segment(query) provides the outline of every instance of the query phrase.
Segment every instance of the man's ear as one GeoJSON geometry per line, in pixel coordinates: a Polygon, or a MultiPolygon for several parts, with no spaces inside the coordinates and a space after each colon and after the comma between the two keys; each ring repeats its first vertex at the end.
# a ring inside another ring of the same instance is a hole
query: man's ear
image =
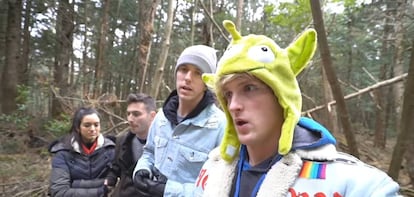
{"type": "Polygon", "coordinates": [[[153,121],[153,119],[154,119],[157,112],[156,111],[152,111],[151,110],[150,115],[153,121]]]}

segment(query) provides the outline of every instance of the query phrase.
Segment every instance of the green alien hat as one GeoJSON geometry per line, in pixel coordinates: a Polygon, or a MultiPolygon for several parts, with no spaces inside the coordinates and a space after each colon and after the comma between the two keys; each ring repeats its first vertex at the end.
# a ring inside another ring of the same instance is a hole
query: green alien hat
{"type": "Polygon", "coordinates": [[[224,136],[220,146],[221,157],[230,163],[239,154],[240,144],[233,122],[232,118],[228,110],[226,102],[220,89],[215,87],[219,79],[225,75],[235,73],[248,72],[264,82],[272,89],[280,104],[283,110],[284,121],[279,142],[278,151],[280,155],[285,155],[291,150],[293,138],[294,129],[299,120],[301,113],[302,102],[301,93],[296,77],[306,66],[313,56],[316,49],[317,41],[315,29],[307,29],[298,37],[285,49],[280,48],[272,39],[263,35],[257,35],[251,34],[247,36],[241,36],[232,21],[226,20],[222,24],[232,37],[232,40],[218,63],[218,67],[216,73],[212,74],[203,74],[203,81],[209,86],[216,90],[217,97],[220,104],[226,115],[227,123],[224,136]]]}

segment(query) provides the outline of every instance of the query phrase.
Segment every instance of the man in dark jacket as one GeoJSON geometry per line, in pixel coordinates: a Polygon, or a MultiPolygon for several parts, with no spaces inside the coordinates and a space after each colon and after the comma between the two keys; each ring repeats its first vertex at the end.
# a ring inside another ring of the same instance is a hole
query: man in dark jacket
{"type": "Polygon", "coordinates": [[[116,145],[116,157],[111,170],[107,177],[108,185],[112,186],[116,186],[113,192],[112,196],[119,197],[136,196],[140,194],[138,190],[135,187],[132,180],[132,174],[137,160],[141,157],[146,140],[149,128],[153,119],[156,114],[156,107],[155,100],[151,97],[145,94],[140,93],[138,94],[129,94],[127,100],[127,118],[130,129],[126,132],[121,133],[117,138],[116,145]],[[118,178],[120,178],[118,184],[116,185],[118,178]]]}

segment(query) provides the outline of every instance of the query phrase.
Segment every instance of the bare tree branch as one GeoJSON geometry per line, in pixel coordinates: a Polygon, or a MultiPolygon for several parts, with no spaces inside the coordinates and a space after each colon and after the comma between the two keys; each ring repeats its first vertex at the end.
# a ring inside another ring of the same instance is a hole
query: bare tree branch
{"type": "MultiPolygon", "coordinates": [[[[349,94],[345,96],[344,97],[345,100],[350,99],[362,94],[373,91],[373,90],[395,83],[403,81],[407,76],[407,73],[404,74],[387,80],[375,84],[371,86],[365,88],[353,93],[349,94]]],[[[336,104],[336,103],[335,99],[334,101],[331,101],[326,104],[322,105],[316,107],[303,112],[302,111],[302,115],[308,115],[313,112],[320,110],[328,106],[329,107],[336,104]]]]}
{"type": "Polygon", "coordinates": [[[215,21],[214,19],[208,11],[208,10],[205,6],[203,2],[204,1],[199,1],[201,6],[202,6],[203,9],[207,16],[209,17],[213,24],[214,24],[221,34],[223,38],[226,38],[224,39],[228,42],[230,42],[230,41],[227,36],[220,27],[215,21]]]}

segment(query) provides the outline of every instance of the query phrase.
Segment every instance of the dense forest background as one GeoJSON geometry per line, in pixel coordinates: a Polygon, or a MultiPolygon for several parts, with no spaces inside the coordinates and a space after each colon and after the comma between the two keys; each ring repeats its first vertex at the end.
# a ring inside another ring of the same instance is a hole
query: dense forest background
{"type": "Polygon", "coordinates": [[[104,134],[117,134],[127,128],[125,117],[125,97],[132,92],[142,92],[152,95],[160,107],[170,91],[174,89],[174,65],[181,51],[189,45],[203,44],[215,47],[220,58],[229,41],[229,37],[220,23],[226,19],[232,20],[243,35],[252,34],[263,34],[273,38],[283,49],[306,28],[315,28],[318,33],[318,51],[309,66],[298,78],[303,94],[303,115],[311,117],[325,125],[338,138],[338,148],[382,169],[401,184],[403,195],[414,196],[414,76],[414,4],[413,0],[238,0],[71,0],[0,0],[0,196],[45,196],[47,189],[50,156],[47,152],[47,144],[68,131],[72,113],[77,107],[86,105],[96,107],[102,114],[104,134]]]}

